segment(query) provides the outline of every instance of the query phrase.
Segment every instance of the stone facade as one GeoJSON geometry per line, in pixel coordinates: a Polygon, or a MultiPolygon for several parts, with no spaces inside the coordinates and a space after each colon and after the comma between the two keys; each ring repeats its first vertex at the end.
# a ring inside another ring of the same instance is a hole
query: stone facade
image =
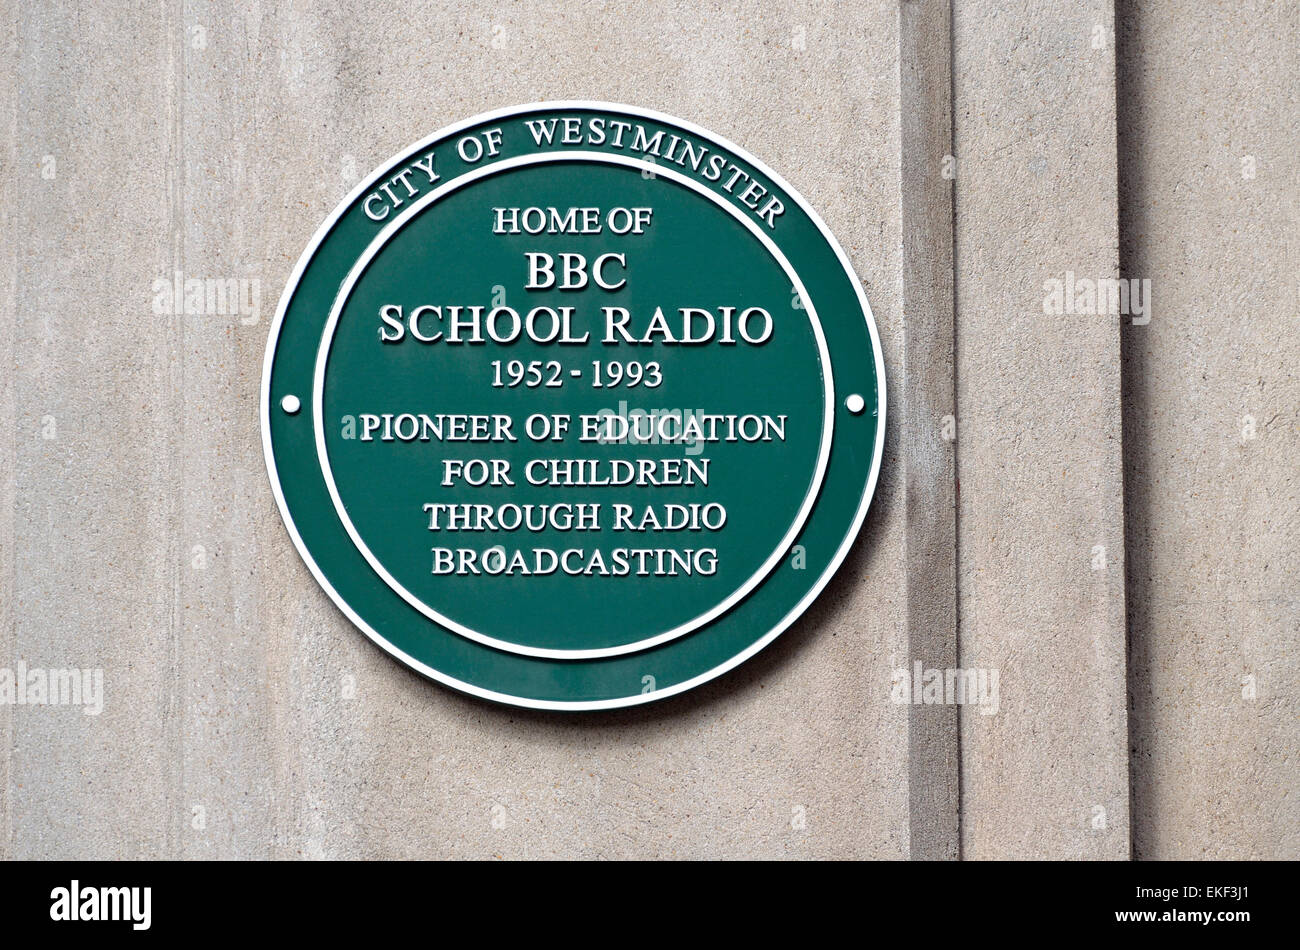
{"type": "Polygon", "coordinates": [[[0,855],[16,858],[577,857],[1103,858],[1300,857],[1300,796],[1296,795],[1300,382],[1297,377],[1297,5],[1289,4],[939,2],[603,3],[352,5],[187,0],[152,6],[13,3],[5,19],[0,391],[0,667],[102,669],[103,711],[0,704],[0,855]],[[783,175],[820,213],[851,257],[879,323],[888,371],[889,431],[878,493],[860,540],[828,590],[798,624],[740,669],[687,695],[638,709],[573,717],[501,708],[441,689],[396,665],[360,636],[313,581],[279,521],[264,468],[257,413],[263,352],[277,297],[316,226],[368,170],[430,132],[483,111],[538,99],[623,101],[680,116],[739,143],[783,175]],[[894,672],[916,664],[997,672],[999,709],[895,703],[894,672]],[[235,282],[235,301],[213,313],[182,314],[161,289],[177,276],[235,282]],[[1139,281],[1123,308],[1082,288],[1120,279],[1139,281]]]}

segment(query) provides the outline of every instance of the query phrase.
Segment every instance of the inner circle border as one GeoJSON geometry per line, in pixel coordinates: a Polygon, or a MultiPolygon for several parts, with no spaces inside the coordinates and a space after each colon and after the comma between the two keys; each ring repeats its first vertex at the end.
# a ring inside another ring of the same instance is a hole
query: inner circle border
{"type": "Polygon", "coordinates": [[[383,228],[350,270],[332,305],[317,354],[312,387],[313,422],[318,459],[333,505],[351,541],[377,575],[407,603],[434,622],[464,637],[505,652],[541,658],[576,660],[619,656],[643,651],[681,637],[723,615],[747,597],[775,568],[798,537],[810,515],[824,481],[833,439],[836,402],[833,372],[822,325],[803,281],[775,242],[732,205],[697,182],[676,171],[627,157],[596,152],[573,151],[511,158],[465,173],[423,196],[383,228]],[[323,411],[324,383],[337,325],[354,288],[375,257],[405,226],[447,194],[494,174],[544,163],[598,162],[641,170],[652,169],[657,176],[681,185],[713,202],[745,227],[782,269],[802,300],[814,334],[823,379],[823,419],[814,476],[790,526],[753,575],[719,603],[698,616],[662,632],[631,643],[602,648],[572,649],[533,647],[490,636],[458,622],[425,603],[390,573],[360,536],[337,489],[325,438],[323,411]]]}
{"type": "Polygon", "coordinates": [[[557,100],[535,102],[481,113],[441,129],[386,160],[353,188],[318,228],[294,268],[282,294],[268,338],[263,367],[260,408],[264,460],[281,518],[301,558],[320,586],[349,620],[380,648],[411,669],[460,692],[512,706],[562,711],[585,711],[631,707],[669,698],[721,676],[762,650],[791,625],[823,591],[844,560],[861,530],[877,484],[882,460],[886,425],[886,381],[882,347],[874,316],[858,278],[843,249],[820,216],[786,180],[740,146],[711,131],[670,114],[619,103],[595,100],[557,100]],[[694,677],[654,691],[611,699],[567,701],[521,697],[487,689],[445,674],[395,646],[367,622],[337,592],[307,549],[290,513],[279,478],[271,437],[271,377],[282,325],[305,270],[326,237],[350,207],[382,178],[387,170],[440,141],[479,124],[536,112],[564,110],[606,111],[676,126],[726,149],[765,175],[799,206],[834,253],[855,292],[871,342],[876,382],[876,434],[869,474],[850,527],[820,577],[774,627],[730,659],[694,677]]]}

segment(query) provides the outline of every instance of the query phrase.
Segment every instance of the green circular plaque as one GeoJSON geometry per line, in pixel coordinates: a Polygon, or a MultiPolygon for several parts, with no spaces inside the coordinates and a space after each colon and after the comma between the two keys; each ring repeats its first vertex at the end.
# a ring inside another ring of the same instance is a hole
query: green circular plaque
{"type": "Polygon", "coordinates": [[[735,145],[670,116],[608,103],[556,101],[489,113],[449,127],[398,155],[365,180],[321,226],[291,275],[272,327],[263,376],[262,425],[268,471],[286,526],[310,570],[346,615],[377,644],[415,670],[464,692],[514,705],[565,710],[612,708],[672,696],[721,674],[767,645],[805,610],[839,566],[862,524],[878,475],[885,429],[883,359],[870,308],[842,250],[815,213],[782,179],[735,145]]]}

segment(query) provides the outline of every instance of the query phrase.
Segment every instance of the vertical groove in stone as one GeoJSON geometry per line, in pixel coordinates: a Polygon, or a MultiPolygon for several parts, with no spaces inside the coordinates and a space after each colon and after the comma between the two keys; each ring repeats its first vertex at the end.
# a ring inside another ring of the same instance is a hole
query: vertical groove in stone
{"type": "MultiPolygon", "coordinates": [[[[1124,463],[1124,511],[1126,619],[1125,626],[1128,704],[1129,800],[1130,824],[1129,859],[1136,859],[1142,831],[1136,762],[1139,752],[1141,689],[1137,672],[1143,660],[1134,635],[1147,611],[1140,574],[1146,569],[1141,557],[1133,558],[1140,546],[1135,543],[1137,483],[1133,467],[1142,455],[1135,418],[1147,405],[1141,377],[1135,379],[1132,374],[1140,367],[1141,350],[1127,341],[1121,327],[1121,445],[1124,463]]],[[[1141,176],[1133,161],[1127,160],[1122,150],[1135,145],[1125,125],[1138,110],[1142,87],[1136,72],[1136,37],[1129,34],[1137,17],[1126,0],[1114,0],[1116,74],[1116,149],[1118,265],[1120,278],[1148,273],[1140,256],[1142,247],[1134,238],[1134,210],[1141,198],[1141,176]]]]}
{"type": "MultiPolygon", "coordinates": [[[[957,665],[954,366],[950,3],[946,0],[901,3],[899,18],[900,66],[900,195],[904,337],[898,436],[905,477],[906,612],[909,648],[907,674],[918,661],[927,669],[950,669],[957,665]]],[[[956,706],[917,704],[915,695],[909,711],[909,754],[910,856],[915,859],[956,859],[959,855],[959,718],[956,706]]]]}
{"type": "MultiPolygon", "coordinates": [[[[0,178],[0,226],[7,237],[1,249],[3,257],[0,268],[0,368],[0,419],[9,420],[12,427],[8,437],[0,443],[0,648],[5,659],[14,656],[15,625],[13,567],[15,471],[18,431],[16,412],[16,355],[15,340],[18,267],[17,244],[12,237],[16,232],[12,215],[18,187],[18,92],[17,69],[0,70],[0,91],[9,108],[6,124],[3,167],[7,170],[0,178]]],[[[10,760],[12,744],[12,705],[0,706],[0,861],[12,858],[12,824],[10,814],[10,760]]],[[[17,64],[19,49],[19,19],[15,14],[6,25],[5,63],[17,64]]]]}
{"type": "MultiPolygon", "coordinates": [[[[182,560],[182,541],[175,530],[181,519],[183,465],[176,431],[184,425],[179,421],[169,426],[167,464],[170,482],[176,486],[168,498],[167,523],[170,529],[166,546],[170,595],[166,626],[165,711],[165,755],[167,810],[163,823],[165,857],[172,860],[185,856],[182,814],[185,808],[185,751],[182,738],[185,683],[181,671],[181,638],[183,633],[182,560]]],[[[167,239],[163,251],[171,268],[168,274],[185,273],[184,240],[185,201],[184,128],[185,103],[184,0],[163,3],[162,15],[167,60],[166,67],[165,160],[163,174],[166,190],[167,239]]],[[[183,364],[185,319],[178,311],[173,332],[168,335],[168,381],[164,396],[172,420],[183,420],[184,403],[183,364]]]]}

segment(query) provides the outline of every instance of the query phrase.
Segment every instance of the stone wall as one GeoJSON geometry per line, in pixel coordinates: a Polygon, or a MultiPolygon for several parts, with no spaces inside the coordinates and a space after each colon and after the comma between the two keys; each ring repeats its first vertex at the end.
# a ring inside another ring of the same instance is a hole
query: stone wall
{"type": "Polygon", "coordinates": [[[1248,4],[945,2],[385,4],[166,2],[155,4],[9,3],[5,20],[0,356],[0,665],[103,668],[104,711],[0,705],[0,854],[9,857],[1300,857],[1297,739],[1297,202],[1296,5],[1248,4]],[[368,170],[430,132],[483,111],[537,99],[620,101],[680,116],[741,144],[798,188],[844,245],[874,309],[885,351],[890,417],[881,482],[861,538],[829,589],[799,623],[741,668],[685,696],[626,711],[569,717],[497,707],[430,684],[392,662],[353,629],[311,578],[281,524],[264,470],[258,421],[259,377],[270,318],[294,263],[319,223],[368,170]],[[892,703],[892,671],[914,663],[997,670],[999,711],[892,703]],[[1068,277],[1150,279],[1150,322],[1118,314],[1046,313],[1047,287],[1068,277]],[[153,285],[176,274],[257,282],[255,313],[160,314],[153,285]]]}

